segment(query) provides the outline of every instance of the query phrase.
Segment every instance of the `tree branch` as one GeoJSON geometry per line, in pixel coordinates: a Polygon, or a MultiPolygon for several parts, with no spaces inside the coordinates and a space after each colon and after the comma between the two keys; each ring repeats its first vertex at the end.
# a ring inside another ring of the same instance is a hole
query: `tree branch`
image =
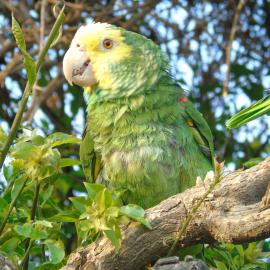
{"type": "Polygon", "coordinates": [[[228,86],[230,78],[231,60],[231,54],[232,44],[234,40],[236,32],[237,32],[237,26],[241,11],[243,8],[246,2],[246,0],[239,0],[238,4],[236,8],[231,30],[228,42],[226,49],[226,64],[227,68],[226,73],[226,77],[223,85],[223,89],[222,91],[224,96],[227,96],[228,92],[228,86]]]}
{"type": "MultiPolygon", "coordinates": [[[[270,205],[266,206],[260,203],[270,181],[270,157],[268,159],[256,166],[244,171],[240,170],[231,173],[224,177],[218,187],[211,193],[198,211],[194,219],[192,220],[186,233],[179,243],[179,248],[197,243],[212,243],[216,241],[222,242],[243,243],[263,239],[270,236],[270,205]]],[[[197,200],[206,192],[205,187],[202,185],[193,187],[180,194],[173,196],[162,202],[158,205],[146,211],[147,217],[150,221],[152,225],[152,230],[149,230],[135,222],[132,222],[122,230],[122,246],[118,254],[116,255],[113,247],[108,239],[102,238],[98,241],[86,247],[80,248],[70,256],[66,266],[61,270],[71,270],[75,269],[88,270],[111,270],[115,269],[136,270],[143,269],[147,265],[154,262],[159,258],[167,253],[176,235],[179,224],[183,222],[197,200]]]]}

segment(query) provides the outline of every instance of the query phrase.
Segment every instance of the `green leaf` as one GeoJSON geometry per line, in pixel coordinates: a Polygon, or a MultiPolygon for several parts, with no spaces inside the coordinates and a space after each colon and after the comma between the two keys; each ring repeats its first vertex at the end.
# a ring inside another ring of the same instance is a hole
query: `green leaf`
{"type": "Polygon", "coordinates": [[[47,141],[50,141],[52,143],[52,147],[54,147],[59,146],[65,144],[71,144],[80,142],[80,139],[77,138],[71,135],[59,132],[57,132],[52,134],[47,137],[47,141]]]}
{"type": "Polygon", "coordinates": [[[47,218],[48,221],[59,222],[74,222],[78,221],[79,217],[79,214],[77,210],[73,210],[75,211],[63,211],[51,217],[47,218]]]}
{"type": "Polygon", "coordinates": [[[47,238],[49,234],[48,233],[45,229],[44,231],[44,226],[36,227],[35,228],[33,224],[26,223],[22,225],[16,225],[14,228],[15,231],[20,235],[26,238],[32,238],[30,239],[35,240],[46,239],[47,238]]]}
{"type": "Polygon", "coordinates": [[[12,15],[12,31],[15,38],[17,44],[20,49],[22,49],[26,50],[26,46],[24,37],[23,32],[19,24],[15,18],[13,13],[12,15]]]}
{"type": "Polygon", "coordinates": [[[105,234],[110,240],[114,246],[117,253],[120,249],[121,245],[121,232],[119,227],[118,226],[114,229],[116,230],[108,230],[104,231],[105,234]]]}
{"type": "Polygon", "coordinates": [[[17,248],[20,242],[20,239],[17,237],[13,237],[11,238],[5,242],[0,246],[0,250],[8,254],[14,252],[17,248]]]}
{"type": "Polygon", "coordinates": [[[26,238],[29,238],[33,228],[33,225],[28,223],[21,225],[15,225],[14,229],[17,234],[22,236],[26,238]]]}
{"type": "Polygon", "coordinates": [[[130,205],[122,206],[120,209],[120,213],[123,215],[125,215],[139,222],[148,228],[151,229],[151,225],[149,221],[148,220],[144,218],[145,213],[144,209],[139,206],[132,204],[128,204],[130,205]]]}
{"type": "Polygon", "coordinates": [[[84,182],[84,184],[86,188],[88,195],[89,198],[93,200],[94,200],[97,194],[107,188],[103,185],[99,184],[94,184],[86,182],[84,182]]]}
{"type": "Polygon", "coordinates": [[[3,198],[0,197],[0,217],[3,217],[5,214],[8,208],[8,204],[9,205],[7,201],[3,198]]]}
{"type": "Polygon", "coordinates": [[[217,269],[222,270],[228,270],[228,269],[224,263],[220,261],[214,260],[214,261],[216,265],[217,269]]]}
{"type": "Polygon", "coordinates": [[[0,127],[0,148],[2,148],[2,146],[6,140],[7,138],[7,136],[3,129],[0,127]]]}
{"type": "Polygon", "coordinates": [[[86,207],[90,204],[89,199],[88,201],[86,197],[74,197],[70,198],[70,199],[73,205],[76,209],[80,211],[80,213],[84,213],[86,211],[86,207]]]}
{"type": "Polygon", "coordinates": [[[26,50],[26,46],[24,37],[23,32],[19,24],[13,15],[12,13],[12,31],[15,38],[17,44],[23,56],[24,67],[25,67],[29,84],[31,85],[29,86],[33,86],[35,82],[37,74],[35,62],[26,50]]]}
{"type": "Polygon", "coordinates": [[[62,28],[62,24],[61,26],[58,30],[58,31],[53,40],[51,44],[50,43],[50,48],[51,48],[56,45],[62,36],[62,31],[63,33],[62,28]]]}
{"type": "Polygon", "coordinates": [[[60,167],[63,168],[61,167],[66,167],[70,166],[79,165],[81,164],[80,160],[76,160],[69,158],[61,158],[60,161],[60,167]]]}
{"type": "Polygon", "coordinates": [[[229,120],[226,124],[226,126],[230,129],[234,128],[239,127],[261,116],[270,112],[270,96],[266,96],[266,97],[256,102],[250,106],[240,111],[229,119],[229,120]]]}
{"type": "Polygon", "coordinates": [[[30,237],[33,240],[39,240],[48,238],[49,234],[43,227],[39,227],[41,228],[33,228],[31,232],[30,237]]]}
{"type": "Polygon", "coordinates": [[[50,255],[50,263],[54,264],[58,264],[59,263],[64,259],[65,255],[64,247],[62,242],[61,241],[57,241],[49,239],[50,240],[46,240],[44,243],[47,247],[49,251],[50,255]]]}
{"type": "Polygon", "coordinates": [[[95,198],[95,202],[98,206],[100,210],[100,211],[104,211],[111,206],[112,206],[112,196],[110,192],[109,192],[106,188],[99,192],[98,192],[95,198]]]}
{"type": "Polygon", "coordinates": [[[32,143],[35,145],[41,145],[45,143],[45,138],[39,135],[34,135],[32,138],[32,143]]]}
{"type": "Polygon", "coordinates": [[[25,176],[21,177],[20,177],[16,179],[13,185],[11,193],[11,198],[12,200],[18,196],[18,194],[25,183],[25,176]]]}
{"type": "Polygon", "coordinates": [[[51,196],[54,189],[55,188],[51,185],[50,184],[46,191],[44,192],[43,192],[40,194],[42,198],[42,203],[40,205],[41,208],[43,208],[45,204],[49,199],[51,196]]]}
{"type": "Polygon", "coordinates": [[[54,228],[53,227],[52,223],[46,220],[37,220],[33,223],[36,225],[39,225],[50,228],[54,228]]]}
{"type": "Polygon", "coordinates": [[[37,146],[36,146],[29,142],[20,142],[16,144],[14,150],[12,151],[11,156],[17,159],[20,159],[27,160],[31,159],[35,157],[39,151],[40,148],[37,146]]]}

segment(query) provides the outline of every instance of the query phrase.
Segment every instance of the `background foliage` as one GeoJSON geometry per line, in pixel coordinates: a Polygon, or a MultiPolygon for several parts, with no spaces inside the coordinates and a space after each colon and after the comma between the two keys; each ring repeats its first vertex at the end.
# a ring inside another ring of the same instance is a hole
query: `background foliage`
{"type": "MultiPolygon", "coordinates": [[[[230,132],[225,127],[225,122],[238,110],[263,96],[265,88],[269,88],[270,78],[269,68],[270,50],[270,2],[266,0],[247,1],[240,14],[236,37],[232,43],[231,64],[231,73],[227,98],[222,93],[226,67],[226,50],[238,1],[160,0],[155,1],[143,0],[135,1],[113,0],[67,2],[66,17],[62,35],[54,47],[50,49],[41,69],[37,84],[34,88],[34,93],[28,105],[28,109],[24,116],[24,126],[38,129],[38,133],[46,137],[54,132],[64,132],[80,138],[85,120],[85,103],[82,90],[77,87],[68,85],[64,79],[62,71],[62,62],[63,56],[78,26],[91,20],[112,23],[142,34],[156,41],[169,56],[173,73],[207,120],[214,134],[216,150],[220,158],[233,167],[239,167],[243,162],[255,157],[265,157],[269,151],[269,118],[263,117],[248,125],[230,132]]],[[[23,61],[11,32],[11,11],[21,24],[25,34],[28,53],[36,59],[55,20],[53,10],[56,0],[27,1],[8,1],[0,0],[0,124],[4,131],[8,132],[18,107],[26,81],[26,73],[23,67],[23,61]]],[[[40,213],[40,217],[51,217],[62,209],[71,210],[71,201],[67,198],[82,194],[85,190],[82,183],[84,179],[80,167],[71,163],[61,169],[62,173],[55,175],[53,180],[48,178],[44,184],[40,201],[44,208],[40,213]],[[54,189],[48,184],[53,181],[54,189]]],[[[52,249],[61,246],[57,241],[61,240],[67,254],[76,246],[75,225],[67,222],[57,229],[57,237],[53,228],[47,223],[34,225],[30,228],[17,228],[18,237],[14,241],[5,246],[7,253],[14,251],[17,242],[23,237],[29,238],[31,233],[35,233],[35,225],[45,230],[55,242],[43,243],[40,235],[32,238],[41,242],[40,248],[52,249]]],[[[78,159],[78,144],[66,144],[57,150],[65,158],[78,159]]],[[[34,186],[22,193],[22,205],[28,202],[30,210],[34,193],[34,186]]],[[[27,218],[30,214],[24,212],[18,200],[18,212],[15,218],[27,218]]],[[[14,181],[14,173],[4,169],[5,181],[14,181]]],[[[54,258],[55,265],[59,262],[59,258],[54,258]]],[[[40,250],[32,250],[34,254],[40,250]]],[[[18,254],[23,251],[17,250],[18,254]]]]}

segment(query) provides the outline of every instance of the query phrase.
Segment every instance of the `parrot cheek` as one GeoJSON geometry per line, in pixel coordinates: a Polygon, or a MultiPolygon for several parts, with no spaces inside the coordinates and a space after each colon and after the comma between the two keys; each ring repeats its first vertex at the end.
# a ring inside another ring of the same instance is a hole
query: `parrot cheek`
{"type": "Polygon", "coordinates": [[[92,68],[91,61],[87,55],[84,50],[79,49],[75,47],[70,47],[68,51],[66,53],[63,60],[63,67],[64,75],[67,80],[71,85],[75,84],[82,87],[90,87],[95,84],[97,83],[94,73],[92,68]]]}

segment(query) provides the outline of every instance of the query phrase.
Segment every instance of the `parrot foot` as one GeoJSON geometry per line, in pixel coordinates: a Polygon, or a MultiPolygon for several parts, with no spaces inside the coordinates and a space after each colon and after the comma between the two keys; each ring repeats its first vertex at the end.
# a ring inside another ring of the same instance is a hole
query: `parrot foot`
{"type": "Polygon", "coordinates": [[[204,185],[204,183],[201,177],[199,176],[197,176],[196,181],[196,186],[200,186],[204,185]]]}
{"type": "Polygon", "coordinates": [[[270,183],[269,183],[265,194],[262,199],[261,203],[263,208],[265,209],[269,207],[270,207],[270,183]]]}
{"type": "Polygon", "coordinates": [[[212,171],[208,171],[205,177],[204,182],[204,184],[208,189],[209,187],[215,180],[215,176],[214,171],[210,170],[212,171]]]}

